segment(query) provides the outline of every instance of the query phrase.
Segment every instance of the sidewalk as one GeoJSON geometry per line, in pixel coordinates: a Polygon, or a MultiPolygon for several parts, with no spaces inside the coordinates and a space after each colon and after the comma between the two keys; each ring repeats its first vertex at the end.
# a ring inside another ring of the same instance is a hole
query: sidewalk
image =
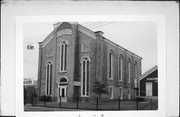
{"type": "Polygon", "coordinates": [[[26,106],[25,104],[24,109],[24,111],[82,111],[79,109],[66,109],[58,108],[50,107],[52,108],[47,107],[33,106],[30,105],[26,106]]]}

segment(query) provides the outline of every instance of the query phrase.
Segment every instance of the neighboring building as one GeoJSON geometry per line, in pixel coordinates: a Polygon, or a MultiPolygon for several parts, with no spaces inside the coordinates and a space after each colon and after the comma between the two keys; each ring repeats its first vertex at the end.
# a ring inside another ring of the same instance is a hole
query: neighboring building
{"type": "Polygon", "coordinates": [[[31,78],[28,78],[24,79],[24,101],[25,105],[27,103],[32,103],[32,101],[36,98],[37,94],[37,81],[36,81],[31,78]]]}
{"type": "Polygon", "coordinates": [[[31,78],[25,78],[23,83],[25,87],[26,86],[33,86],[34,84],[34,80],[31,78]]]}
{"type": "Polygon", "coordinates": [[[144,97],[157,97],[158,95],[158,70],[157,65],[153,67],[140,76],[138,79],[139,95],[139,96],[144,97]]]}
{"type": "Polygon", "coordinates": [[[100,31],[94,32],[81,25],[77,23],[70,23],[64,22],[60,23],[54,24],[54,30],[41,42],[39,42],[39,56],[38,79],[38,93],[39,97],[44,95],[51,96],[52,101],[59,101],[59,97],[61,96],[62,101],[66,101],[71,100],[78,96],[82,100],[86,100],[94,97],[92,90],[93,84],[96,79],[107,83],[109,88],[109,95],[103,95],[103,98],[114,99],[118,99],[121,95],[121,99],[135,99],[134,84],[134,79],[139,77],[141,74],[141,60],[142,58],[113,42],[103,37],[103,32],[100,31]]]}

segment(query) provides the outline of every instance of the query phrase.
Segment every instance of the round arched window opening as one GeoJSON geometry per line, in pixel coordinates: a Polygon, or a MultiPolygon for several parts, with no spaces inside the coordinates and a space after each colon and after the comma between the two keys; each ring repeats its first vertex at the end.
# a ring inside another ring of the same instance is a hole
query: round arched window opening
{"type": "Polygon", "coordinates": [[[59,82],[59,85],[67,85],[68,82],[67,79],[68,78],[62,77],[59,82]]]}

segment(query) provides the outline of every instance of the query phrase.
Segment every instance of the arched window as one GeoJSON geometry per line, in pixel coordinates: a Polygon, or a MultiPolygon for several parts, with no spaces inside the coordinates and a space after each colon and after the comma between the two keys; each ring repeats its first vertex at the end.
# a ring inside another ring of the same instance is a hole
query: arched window
{"type": "Polygon", "coordinates": [[[123,79],[123,57],[124,56],[120,55],[119,60],[119,80],[122,81],[123,79]]]}
{"type": "Polygon", "coordinates": [[[130,101],[131,97],[131,89],[129,87],[128,92],[128,98],[130,101]]]}
{"type": "Polygon", "coordinates": [[[51,95],[52,85],[52,64],[53,63],[49,62],[48,63],[46,66],[46,89],[45,94],[47,95],[51,95]]]}
{"type": "Polygon", "coordinates": [[[68,82],[67,79],[68,78],[62,77],[59,82],[59,86],[62,85],[67,85],[68,82]]]}
{"type": "Polygon", "coordinates": [[[108,68],[109,75],[108,73],[109,79],[113,79],[113,65],[114,67],[113,62],[113,55],[114,55],[112,51],[109,53],[109,70],[108,68]]]}
{"type": "Polygon", "coordinates": [[[65,72],[67,69],[67,45],[68,45],[67,41],[63,40],[60,45],[60,70],[61,72],[65,72]]]}
{"type": "Polygon", "coordinates": [[[82,65],[81,70],[82,74],[81,79],[81,95],[85,97],[85,96],[89,96],[89,75],[90,71],[89,73],[90,68],[89,70],[90,66],[90,59],[88,57],[84,57],[81,62],[82,65]]]}
{"type": "Polygon", "coordinates": [[[128,67],[128,83],[130,83],[131,77],[131,62],[129,58],[128,61],[128,65],[127,63],[128,67]]]}
{"type": "MultiPolygon", "coordinates": [[[[138,88],[137,87],[137,83],[138,73],[138,69],[137,62],[135,60],[134,67],[134,87],[138,88]]],[[[137,95],[137,92],[135,90],[135,95],[137,95]]]]}
{"type": "Polygon", "coordinates": [[[134,75],[136,79],[138,76],[138,69],[137,62],[135,60],[134,67],[134,75]]]}

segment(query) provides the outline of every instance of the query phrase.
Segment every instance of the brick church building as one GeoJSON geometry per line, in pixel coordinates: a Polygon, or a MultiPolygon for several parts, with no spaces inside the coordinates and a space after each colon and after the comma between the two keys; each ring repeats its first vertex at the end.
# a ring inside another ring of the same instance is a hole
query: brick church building
{"type": "Polygon", "coordinates": [[[122,99],[135,99],[135,79],[141,75],[141,60],[142,58],[108,39],[103,36],[103,32],[101,31],[94,32],[83,26],[77,23],[73,22],[63,22],[54,24],[54,30],[41,42],[39,42],[39,54],[38,77],[38,96],[40,97],[44,95],[50,96],[52,101],[59,101],[59,96],[65,102],[71,100],[75,97],[80,97],[82,101],[84,99],[89,99],[93,98],[94,94],[92,91],[93,84],[95,80],[106,82],[108,86],[109,90],[109,94],[103,95],[104,98],[112,99],[116,99],[120,97],[122,99]]]}

